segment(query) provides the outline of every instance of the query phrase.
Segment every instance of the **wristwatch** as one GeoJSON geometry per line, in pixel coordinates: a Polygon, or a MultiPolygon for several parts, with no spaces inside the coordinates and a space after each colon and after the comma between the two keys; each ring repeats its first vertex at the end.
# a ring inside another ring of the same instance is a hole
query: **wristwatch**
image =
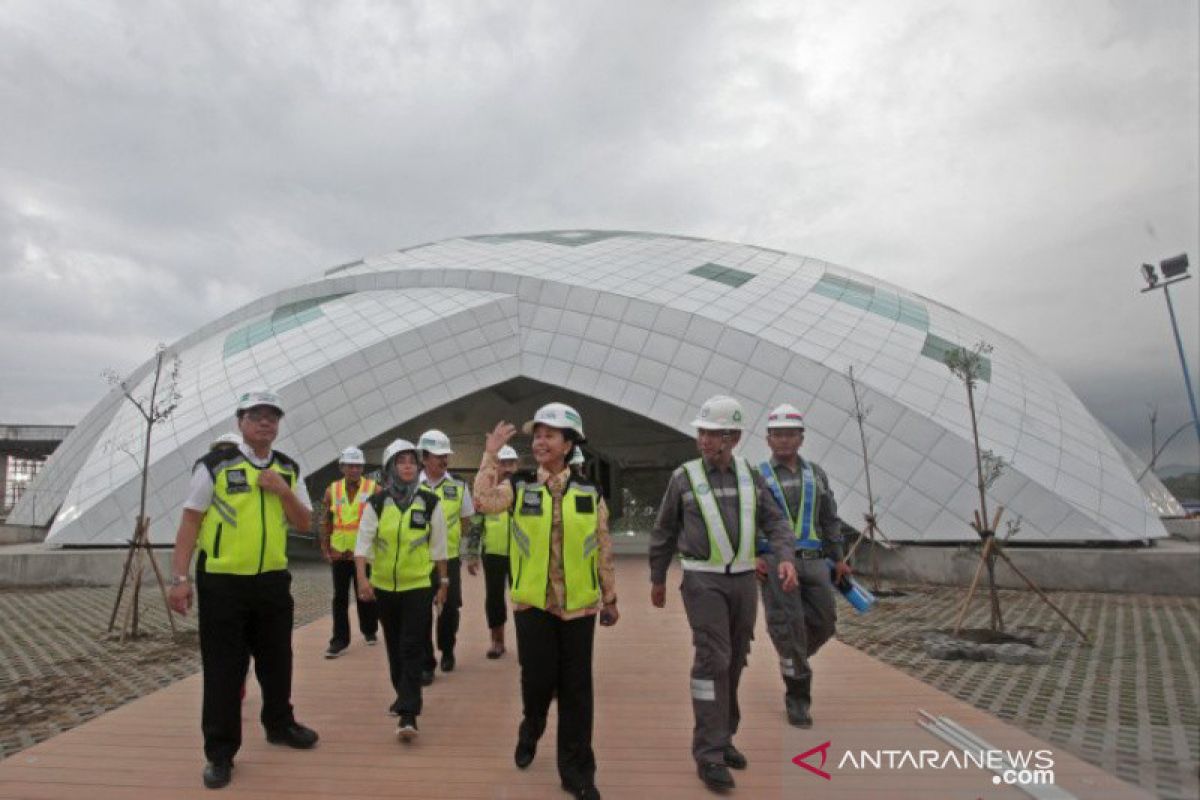
{"type": "Polygon", "coordinates": [[[449,585],[450,581],[451,580],[447,577],[441,577],[440,580],[440,584],[443,585],[449,585]]]}
{"type": "Polygon", "coordinates": [[[171,577],[170,585],[172,588],[180,585],[188,584],[192,581],[188,575],[175,575],[171,577]]]}

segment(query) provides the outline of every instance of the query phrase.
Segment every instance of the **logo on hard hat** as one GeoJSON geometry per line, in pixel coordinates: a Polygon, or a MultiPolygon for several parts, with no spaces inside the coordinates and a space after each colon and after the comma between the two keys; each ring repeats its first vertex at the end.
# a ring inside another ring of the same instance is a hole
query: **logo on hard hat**
{"type": "Polygon", "coordinates": [[[710,410],[708,406],[701,407],[700,414],[699,413],[700,418],[707,418],[710,410]]]}
{"type": "Polygon", "coordinates": [[[740,410],[735,410],[732,416],[733,422],[742,422],[742,414],[740,410]]]}

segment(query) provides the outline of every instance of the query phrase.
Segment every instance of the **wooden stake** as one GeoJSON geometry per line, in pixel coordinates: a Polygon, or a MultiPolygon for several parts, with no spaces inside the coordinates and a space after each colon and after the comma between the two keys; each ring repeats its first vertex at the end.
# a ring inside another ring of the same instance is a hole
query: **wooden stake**
{"type": "Polygon", "coordinates": [[[1002,549],[997,548],[997,554],[1026,584],[1032,590],[1061,617],[1082,637],[1084,641],[1090,644],[1090,640],[1086,633],[1037,586],[1020,570],[1016,566],[1002,549]]]}

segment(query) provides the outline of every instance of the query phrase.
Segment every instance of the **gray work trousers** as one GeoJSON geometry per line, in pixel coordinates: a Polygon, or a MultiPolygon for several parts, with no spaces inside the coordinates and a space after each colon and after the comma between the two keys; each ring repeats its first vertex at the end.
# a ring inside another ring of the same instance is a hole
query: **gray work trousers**
{"type": "Polygon", "coordinates": [[[692,755],[698,763],[710,762],[724,764],[724,748],[731,744],[740,720],[737,692],[742,671],[746,665],[755,624],[757,604],[753,571],[731,575],[690,571],[684,571],[681,592],[687,618],[692,631],[694,658],[691,674],[691,689],[694,717],[692,755]]]}
{"type": "Polygon", "coordinates": [[[808,660],[834,635],[836,628],[836,610],[834,592],[829,569],[825,559],[806,560],[796,557],[795,562],[800,585],[798,590],[785,593],[778,575],[778,558],[773,554],[765,556],[768,564],[768,580],[760,585],[768,632],[779,656],[781,672],[785,679],[792,678],[807,682],[811,680],[812,672],[808,660]]]}

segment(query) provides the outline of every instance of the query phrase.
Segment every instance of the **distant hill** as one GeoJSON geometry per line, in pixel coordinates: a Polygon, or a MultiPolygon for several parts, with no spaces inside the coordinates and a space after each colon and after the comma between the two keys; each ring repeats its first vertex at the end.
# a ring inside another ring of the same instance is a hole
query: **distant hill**
{"type": "Polygon", "coordinates": [[[1171,464],[1173,465],[1157,466],[1154,471],[1160,480],[1164,480],[1181,476],[1198,473],[1196,465],[1189,465],[1171,464]]]}
{"type": "Polygon", "coordinates": [[[1165,479],[1162,482],[1173,495],[1180,501],[1200,501],[1200,473],[1193,473],[1165,479]]]}

